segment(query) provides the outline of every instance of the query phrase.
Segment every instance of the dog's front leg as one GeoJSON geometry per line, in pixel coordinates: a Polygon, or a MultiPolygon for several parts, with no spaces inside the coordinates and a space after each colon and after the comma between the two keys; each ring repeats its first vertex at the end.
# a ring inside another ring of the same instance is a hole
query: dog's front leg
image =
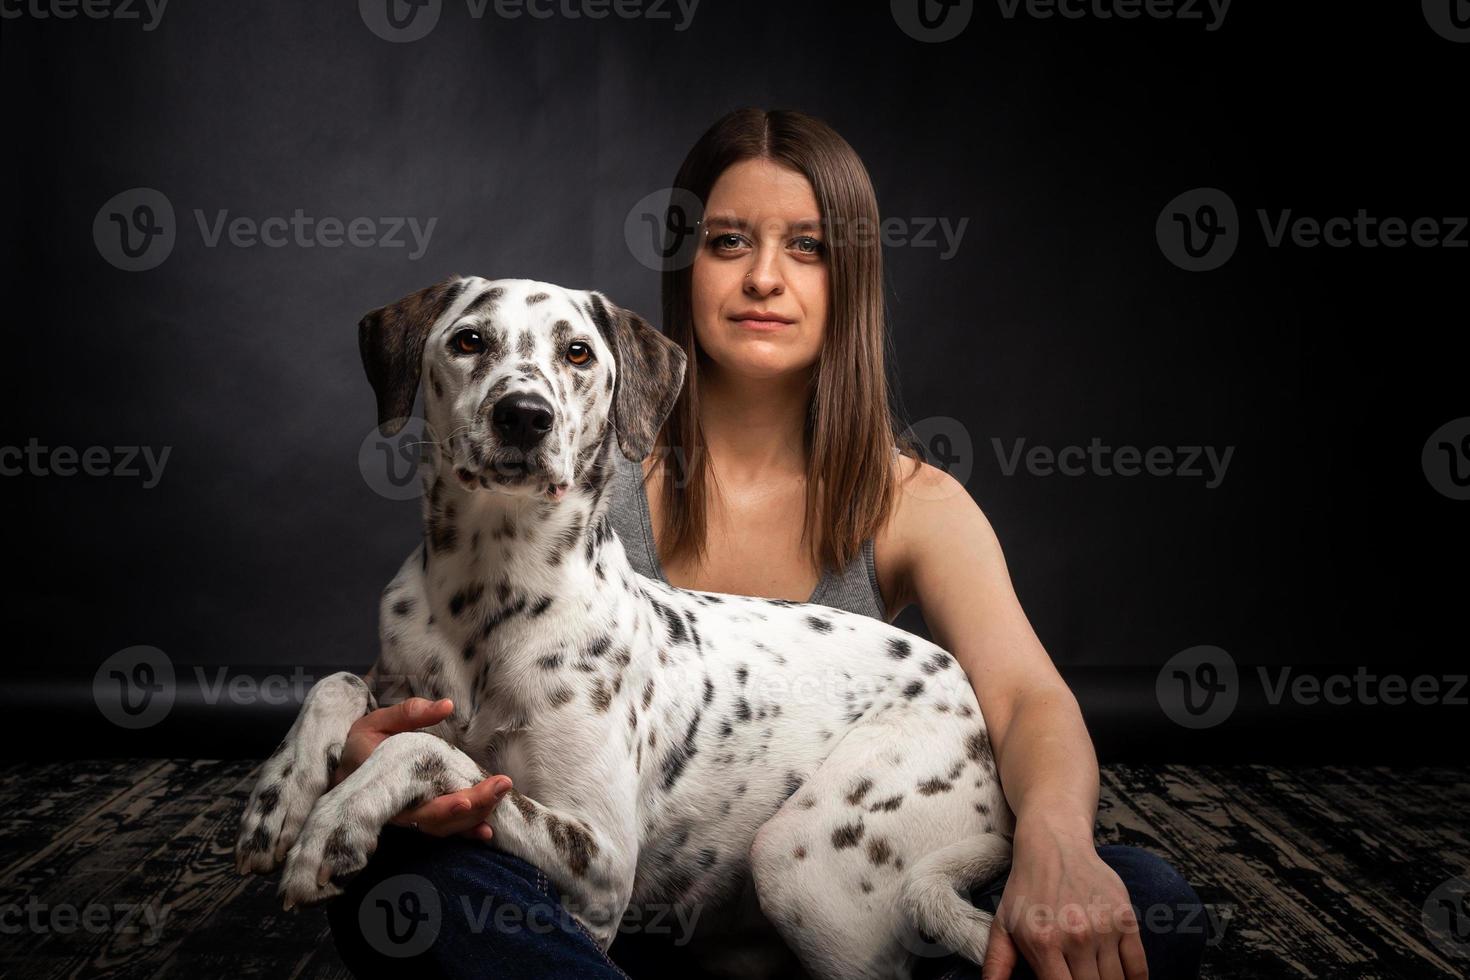
{"type": "Polygon", "coordinates": [[[280,865],[311,811],[328,786],[351,724],[378,706],[366,681],[350,672],[339,672],[322,679],[310,689],[295,722],[278,748],[264,764],[241,817],[236,849],[236,867],[239,872],[269,873],[280,865]]]}
{"type": "MultiPolygon", "coordinates": [[[[320,799],[287,857],[280,890],[285,908],[318,903],[341,893],[337,882],[361,869],[376,849],[381,829],[393,816],[430,799],[470,787],[488,777],[466,753],[428,732],[405,732],[387,737],[360,767],[320,799]]],[[[561,889],[566,907],[606,949],[611,943],[631,895],[636,856],[634,847],[576,817],[546,808],[513,791],[488,820],[496,834],[490,844],[523,858],[547,872],[561,889]]]]}

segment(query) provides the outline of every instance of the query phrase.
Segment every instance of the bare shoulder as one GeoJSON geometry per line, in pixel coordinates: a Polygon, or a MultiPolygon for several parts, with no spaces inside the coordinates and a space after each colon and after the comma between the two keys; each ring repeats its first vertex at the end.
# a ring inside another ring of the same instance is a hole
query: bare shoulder
{"type": "Polygon", "coordinates": [[[931,568],[947,554],[994,538],[987,519],[964,485],[947,472],[926,462],[902,455],[897,460],[897,499],[888,523],[875,540],[874,555],[880,586],[886,599],[890,618],[917,599],[916,574],[923,568],[931,568]]]}

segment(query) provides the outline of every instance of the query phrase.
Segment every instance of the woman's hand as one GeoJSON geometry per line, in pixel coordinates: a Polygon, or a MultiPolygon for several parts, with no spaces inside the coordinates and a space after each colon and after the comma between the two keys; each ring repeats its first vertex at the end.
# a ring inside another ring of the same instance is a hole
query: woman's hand
{"type": "MultiPolygon", "coordinates": [[[[406,810],[390,820],[394,825],[411,826],[434,836],[443,837],[455,834],[476,840],[488,841],[493,835],[487,820],[491,812],[511,786],[510,778],[496,774],[467,789],[438,797],[418,807],[406,810]]],[[[332,777],[333,787],[360,766],[384,739],[394,734],[426,728],[438,723],[453,713],[453,702],[447,699],[431,702],[423,698],[413,697],[395,705],[369,712],[352,725],[345,739],[338,765],[332,777]]]]}
{"type": "Polygon", "coordinates": [[[1009,979],[1021,950],[1039,980],[1146,980],[1148,973],[1139,927],[1126,888],[1119,876],[1098,855],[1092,840],[1047,824],[1044,820],[1018,825],[1015,835],[1013,865],[990,932],[990,943],[982,970],[984,980],[1009,979]]]}

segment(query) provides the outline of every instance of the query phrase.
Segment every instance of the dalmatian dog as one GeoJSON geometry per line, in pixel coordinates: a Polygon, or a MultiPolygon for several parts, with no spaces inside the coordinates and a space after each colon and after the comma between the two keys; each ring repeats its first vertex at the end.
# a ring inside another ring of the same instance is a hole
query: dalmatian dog
{"type": "MultiPolygon", "coordinates": [[[[366,315],[359,324],[360,353],[376,395],[380,432],[397,433],[424,387],[423,539],[381,595],[380,656],[365,678],[343,671],[315,684],[284,741],[264,765],[242,817],[235,859],[241,873],[282,871],[280,890],[287,908],[323,902],[366,863],[386,822],[405,809],[503,772],[514,787],[488,819],[496,846],[541,868],[560,890],[564,910],[607,951],[628,908],[667,905],[720,911],[703,917],[707,933],[736,929],[744,907],[816,978],[908,977],[919,956],[954,951],[982,963],[992,916],[971,905],[962,890],[1006,871],[1014,828],[978,703],[963,669],[939,646],[874,619],[820,605],[680,589],[635,573],[606,515],[612,467],[644,460],[683,383],[685,354],[653,327],[600,294],[531,281],[454,277],[366,315]],[[328,789],[348,728],[391,686],[402,697],[453,698],[455,714],[431,729],[391,735],[343,782],[328,789]]],[[[755,974],[750,964],[725,963],[730,973],[755,974]]]]}

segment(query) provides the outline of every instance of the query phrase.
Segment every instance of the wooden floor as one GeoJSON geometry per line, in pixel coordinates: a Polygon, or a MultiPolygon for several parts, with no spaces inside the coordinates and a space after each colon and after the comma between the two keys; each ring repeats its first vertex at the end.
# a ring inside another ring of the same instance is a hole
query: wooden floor
{"type": "MultiPolygon", "coordinates": [[[[1104,772],[1097,842],[1144,846],[1170,859],[1191,882],[1220,924],[1206,955],[1204,976],[1211,978],[1461,978],[1470,972],[1470,939],[1431,938],[1421,915],[1436,887],[1470,871],[1466,813],[1470,813],[1470,770],[1444,769],[1110,766],[1104,772]]],[[[236,876],[232,857],[238,814],[252,785],[254,764],[240,761],[148,760],[10,764],[0,767],[0,902],[0,976],[344,977],[320,910],[282,913],[271,881],[236,876]]]]}

